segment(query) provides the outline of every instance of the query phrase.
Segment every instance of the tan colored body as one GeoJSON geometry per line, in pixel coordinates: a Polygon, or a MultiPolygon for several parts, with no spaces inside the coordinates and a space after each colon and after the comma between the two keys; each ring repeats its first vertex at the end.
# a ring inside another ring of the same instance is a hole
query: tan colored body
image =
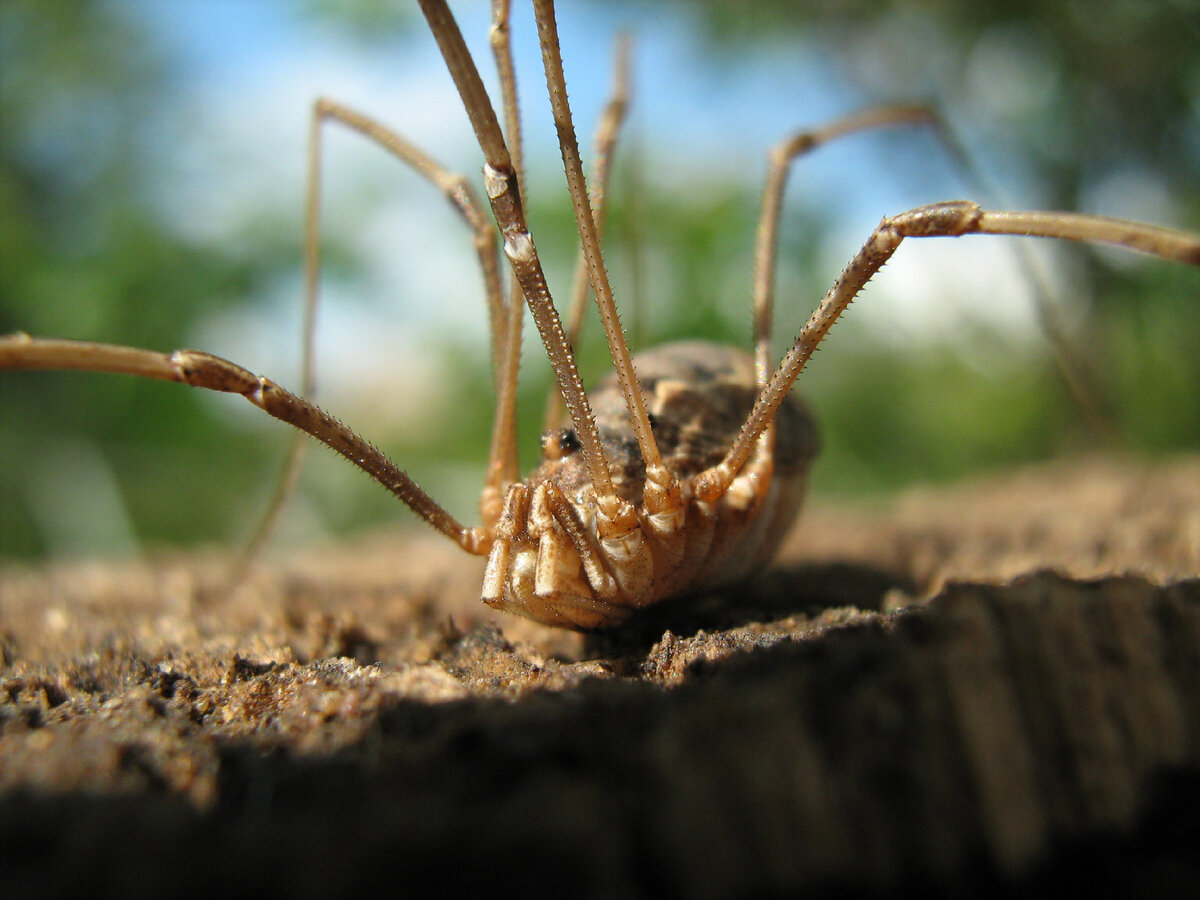
{"type": "Polygon", "coordinates": [[[683,513],[679,553],[664,552],[642,502],[646,471],[615,375],[610,376],[588,393],[616,494],[639,512],[638,540],[649,550],[650,582],[634,591],[623,586],[619,562],[606,555],[596,530],[594,491],[572,429],[548,435],[543,442],[545,460],[515,489],[521,499],[510,500],[512,537],[498,538],[492,549],[483,598],[493,606],[550,624],[586,630],[615,627],[636,609],[700,587],[709,587],[736,580],[767,563],[801,507],[810,464],[818,451],[817,428],[800,398],[790,394],[777,413],[772,463],[754,459],[744,480],[715,504],[702,503],[691,494],[692,478],[721,461],[750,413],[757,391],[753,358],[737,348],[699,342],[681,342],[662,346],[634,357],[633,363],[664,464],[681,486],[683,513]],[[567,528],[556,520],[551,504],[549,484],[565,499],[603,574],[589,574],[567,528]]]}

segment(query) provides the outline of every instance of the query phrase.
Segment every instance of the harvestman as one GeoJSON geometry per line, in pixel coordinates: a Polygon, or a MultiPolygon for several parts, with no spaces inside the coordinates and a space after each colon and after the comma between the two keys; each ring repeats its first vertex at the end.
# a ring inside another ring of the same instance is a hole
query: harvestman
{"type": "MultiPolygon", "coordinates": [[[[816,431],[802,403],[789,394],[793,382],[841,313],[907,237],[1008,234],[1108,243],[1200,266],[1200,237],[1148,225],[1076,213],[989,212],[966,200],[933,204],[884,219],[826,294],[777,368],[769,360],[778,218],[791,160],[813,146],[850,131],[922,120],[921,111],[902,108],[870,112],[783,140],[772,149],[756,247],[753,283],[754,353],[697,342],[670,345],[630,358],[599,249],[599,215],[586,186],[567,98],[552,0],[533,0],[545,71],[586,269],[613,359],[615,374],[590,393],[584,390],[566,331],[552,300],[521,202],[520,149],[505,0],[495,0],[492,39],[500,70],[509,138],[505,137],[471,56],[444,0],[418,0],[465,105],[484,158],[484,184],[514,285],[506,294],[497,264],[496,235],[467,184],[376,123],[332,101],[320,101],[314,114],[308,226],[309,322],[315,289],[319,136],[321,121],[335,119],[381,143],[440,187],[472,226],[490,305],[497,411],[478,527],[464,527],[383,454],[313,403],[225,359],[192,349],[163,354],[129,347],[11,335],[0,339],[0,368],[49,368],[120,372],[237,394],[326,444],[376,479],[425,520],[469,553],[488,556],[481,598],[485,603],[552,625],[590,631],[618,626],[635,610],[692,590],[736,579],[767,562],[798,510],[809,465],[817,451],[816,431]],[[533,316],[572,426],[547,432],[542,441],[543,461],[523,482],[517,478],[514,415],[523,295],[533,316]]],[[[600,131],[609,140],[615,127],[611,122],[600,131]]]]}

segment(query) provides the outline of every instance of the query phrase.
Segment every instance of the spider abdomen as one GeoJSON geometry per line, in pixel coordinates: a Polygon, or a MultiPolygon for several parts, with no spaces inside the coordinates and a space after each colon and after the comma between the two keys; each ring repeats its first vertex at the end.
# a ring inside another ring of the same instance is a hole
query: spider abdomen
{"type": "MultiPolygon", "coordinates": [[[[701,586],[715,586],[741,577],[768,561],[800,509],[809,467],[819,448],[815,424],[804,402],[790,394],[776,413],[773,460],[751,459],[747,481],[710,508],[692,497],[691,484],[695,476],[720,462],[733,444],[754,403],[758,391],[752,357],[741,349],[691,340],[664,345],[636,356],[634,366],[664,464],[681,487],[683,506],[682,538],[674,556],[658,550],[651,527],[642,529],[650,545],[653,574],[642,595],[610,597],[590,608],[599,617],[592,627],[611,627],[636,609],[701,586]]],[[[645,467],[616,376],[610,375],[588,393],[617,496],[633,505],[644,522],[645,467]]],[[[590,541],[595,542],[595,493],[571,428],[544,439],[545,458],[524,483],[535,506],[549,483],[566,499],[590,541]]],[[[542,619],[548,613],[540,598],[527,596],[534,580],[518,572],[518,583],[510,583],[503,607],[542,619]]],[[[523,559],[522,572],[532,573],[539,541],[531,534],[514,542],[515,559],[523,559]]],[[[579,585],[587,568],[569,553],[561,577],[579,585]]],[[[556,596],[550,606],[564,603],[566,597],[556,596]]]]}

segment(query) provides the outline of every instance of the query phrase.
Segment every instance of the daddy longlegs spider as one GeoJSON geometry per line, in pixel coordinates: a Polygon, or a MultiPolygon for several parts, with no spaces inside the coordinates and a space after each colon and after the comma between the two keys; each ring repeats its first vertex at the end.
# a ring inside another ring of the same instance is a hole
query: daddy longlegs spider
{"type": "MultiPolygon", "coordinates": [[[[386,146],[442,189],[471,225],[489,299],[497,405],[479,526],[463,526],[382,453],[315,404],[227,360],[193,349],[164,354],[129,347],[11,335],[0,339],[0,368],[89,370],[125,373],[240,394],[267,412],[325,443],[381,483],[428,523],[469,553],[488,557],[481,596],[485,603],[551,625],[587,631],[617,627],[636,610],[682,594],[737,579],[766,564],[799,508],[809,467],[817,452],[816,428],[790,387],[845,308],[908,237],[955,237],[969,234],[1020,235],[1106,243],[1194,265],[1200,264],[1200,237],[1154,226],[1084,214],[988,211],[967,200],[926,205],[883,220],[830,288],[778,366],[770,360],[774,268],[781,202],[791,162],[807,149],[852,131],[905,123],[932,123],[928,111],[904,107],[870,111],[789,137],[772,148],[756,244],[753,281],[754,353],[697,342],[671,344],[631,358],[600,251],[601,190],[589,195],[568,104],[552,0],[534,0],[540,46],[587,275],[616,371],[594,391],[584,391],[566,328],[552,299],[524,212],[515,87],[507,45],[507,2],[495,2],[492,38],[500,69],[507,136],[445,0],[418,0],[464,103],[483,156],[483,185],[495,226],[466,181],[444,170],[399,136],[334,101],[320,101],[314,114],[307,251],[310,296],[315,291],[319,140],[323,121],[335,120],[386,146]],[[522,481],[517,474],[514,417],[523,299],[532,314],[569,416],[570,426],[547,431],[542,440],[542,462],[522,481]],[[498,264],[497,241],[510,268],[508,292],[498,264]]],[[[613,118],[601,130],[601,144],[614,137],[623,91],[618,89],[613,118]]]]}

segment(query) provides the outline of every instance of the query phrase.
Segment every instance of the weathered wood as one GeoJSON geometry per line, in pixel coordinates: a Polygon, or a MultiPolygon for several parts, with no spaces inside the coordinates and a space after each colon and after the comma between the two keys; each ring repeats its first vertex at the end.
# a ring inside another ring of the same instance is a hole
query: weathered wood
{"type": "MultiPolygon", "coordinates": [[[[428,591],[391,589],[366,577],[363,561],[316,576],[312,559],[260,582],[239,599],[210,593],[204,565],[182,560],[115,571],[73,568],[0,577],[3,653],[0,686],[0,888],[68,889],[109,879],[166,889],[202,876],[297,893],[358,884],[385,866],[397,887],[435,878],[441,894],[461,887],[552,890],[593,895],[682,894],[707,897],[820,890],[890,893],[899,887],[1002,891],[1070,883],[1121,890],[1196,886],[1200,868],[1192,858],[1200,796],[1200,579],[1156,583],[1134,576],[1079,580],[1043,571],[1008,584],[950,583],[929,602],[884,612],[919,590],[929,558],[905,573],[886,561],[930,536],[930,520],[915,521],[911,504],[877,517],[878,561],[794,561],[756,584],[675,612],[670,632],[585,648],[559,634],[449,625],[428,591]]],[[[1184,510],[1178,531],[1155,537],[1167,556],[1196,550],[1184,510]]],[[[1154,499],[1153,476],[1124,469],[1132,493],[1154,499]]],[[[982,500],[977,488],[928,501],[933,510],[957,496],[982,500]]],[[[1091,517],[1097,531],[1122,531],[1128,524],[1091,517]]],[[[961,534],[987,533],[994,549],[1005,544],[1000,531],[980,527],[961,534]]],[[[1000,508],[1015,537],[1031,528],[1000,508]]],[[[820,513],[809,527],[834,528],[820,513]]],[[[1192,462],[1170,477],[1193,476],[1192,462]]]]}

